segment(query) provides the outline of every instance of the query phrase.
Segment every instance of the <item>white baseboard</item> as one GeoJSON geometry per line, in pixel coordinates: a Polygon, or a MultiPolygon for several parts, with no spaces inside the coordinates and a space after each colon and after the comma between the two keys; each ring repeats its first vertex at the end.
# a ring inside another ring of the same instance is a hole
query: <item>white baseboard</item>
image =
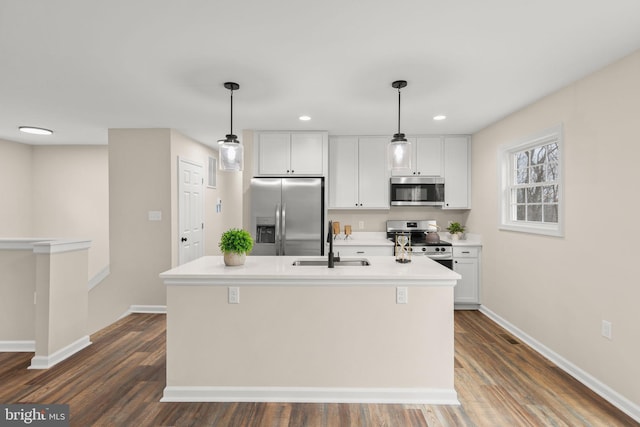
{"type": "Polygon", "coordinates": [[[196,386],[192,387],[178,386],[166,386],[161,402],[277,402],[306,403],[354,403],[419,404],[459,405],[456,391],[452,389],[406,388],[335,388],[313,387],[212,387],[196,386]]]}
{"type": "Polygon", "coordinates": [[[88,289],[90,290],[92,289],[105,279],[110,273],[110,265],[108,265],[105,267],[92,278],[89,280],[88,285],[88,289]]]}
{"type": "Polygon", "coordinates": [[[35,352],[35,340],[25,340],[21,341],[15,340],[17,341],[0,341],[0,352],[35,352]]]}
{"type": "Polygon", "coordinates": [[[166,305],[131,305],[128,311],[129,314],[134,313],[146,313],[165,314],[167,313],[167,309],[166,305]]]}
{"type": "Polygon", "coordinates": [[[567,373],[638,422],[640,422],[640,406],[631,401],[574,364],[544,345],[486,307],[481,305],[480,311],[488,317],[531,347],[536,351],[551,361],[567,373]]]}
{"type": "Polygon", "coordinates": [[[31,364],[28,369],[47,369],[68,358],[83,349],[92,344],[88,335],[87,335],[48,356],[34,356],[31,361],[31,364]]]}
{"type": "Polygon", "coordinates": [[[133,313],[141,313],[162,314],[167,314],[167,309],[166,305],[132,305],[116,320],[119,320],[133,313]]]}

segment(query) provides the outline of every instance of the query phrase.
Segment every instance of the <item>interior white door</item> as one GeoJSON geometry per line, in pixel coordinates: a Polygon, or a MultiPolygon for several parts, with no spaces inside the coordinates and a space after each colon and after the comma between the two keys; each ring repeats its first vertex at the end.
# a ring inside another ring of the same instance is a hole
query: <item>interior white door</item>
{"type": "Polygon", "coordinates": [[[178,205],[179,243],[179,263],[180,265],[203,256],[204,252],[203,242],[204,216],[203,190],[204,186],[203,165],[184,159],[178,158],[178,187],[179,201],[178,205]]]}

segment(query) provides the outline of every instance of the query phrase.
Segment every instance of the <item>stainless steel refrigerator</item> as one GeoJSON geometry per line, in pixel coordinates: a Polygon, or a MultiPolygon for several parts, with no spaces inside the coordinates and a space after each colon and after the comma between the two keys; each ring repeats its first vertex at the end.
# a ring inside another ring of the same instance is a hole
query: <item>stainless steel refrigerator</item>
{"type": "Polygon", "coordinates": [[[251,255],[299,256],[314,255],[324,255],[325,238],[324,231],[324,178],[252,178],[251,183],[251,228],[250,232],[254,240],[254,245],[251,255]]]}

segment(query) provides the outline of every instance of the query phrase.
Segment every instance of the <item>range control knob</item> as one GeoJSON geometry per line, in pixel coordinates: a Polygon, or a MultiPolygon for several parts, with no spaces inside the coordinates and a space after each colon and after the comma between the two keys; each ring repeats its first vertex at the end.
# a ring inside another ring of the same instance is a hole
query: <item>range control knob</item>
{"type": "Polygon", "coordinates": [[[426,247],[422,247],[422,251],[425,252],[426,251],[426,247]]]}

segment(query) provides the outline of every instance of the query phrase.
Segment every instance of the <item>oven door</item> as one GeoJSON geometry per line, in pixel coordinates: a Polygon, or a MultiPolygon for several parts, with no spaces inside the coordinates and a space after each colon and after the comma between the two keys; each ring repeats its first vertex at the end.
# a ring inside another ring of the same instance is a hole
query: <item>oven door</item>
{"type": "Polygon", "coordinates": [[[446,267],[452,270],[453,270],[453,260],[451,259],[433,259],[433,260],[446,267]]]}

